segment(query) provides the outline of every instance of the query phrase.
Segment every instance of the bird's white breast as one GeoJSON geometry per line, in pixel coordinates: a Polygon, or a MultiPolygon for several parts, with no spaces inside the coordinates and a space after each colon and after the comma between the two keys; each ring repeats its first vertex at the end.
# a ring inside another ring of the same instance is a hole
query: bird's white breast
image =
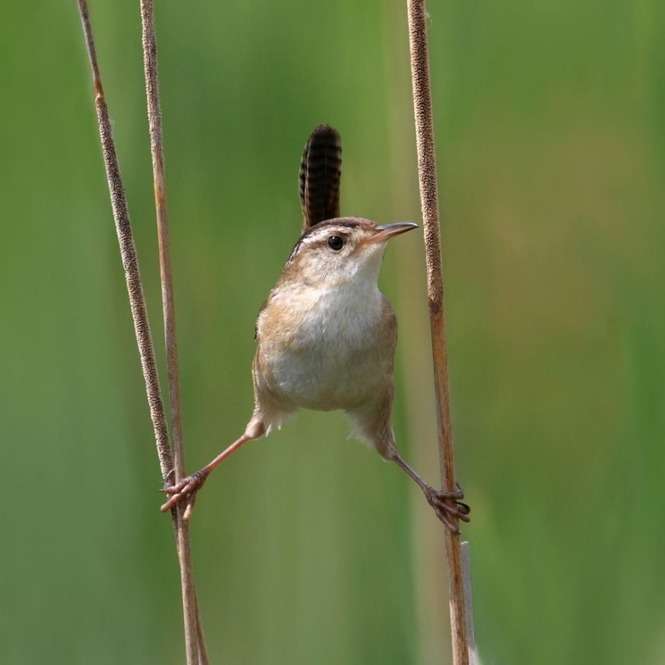
{"type": "Polygon", "coordinates": [[[392,363],[392,348],[387,350],[382,342],[381,326],[385,325],[384,298],[376,284],[369,281],[360,284],[354,283],[328,288],[321,288],[296,285],[280,290],[267,306],[279,308],[280,334],[276,335],[260,328],[272,318],[268,315],[259,325],[262,360],[270,378],[271,390],[296,406],[322,410],[353,408],[367,399],[385,377],[392,363]]]}

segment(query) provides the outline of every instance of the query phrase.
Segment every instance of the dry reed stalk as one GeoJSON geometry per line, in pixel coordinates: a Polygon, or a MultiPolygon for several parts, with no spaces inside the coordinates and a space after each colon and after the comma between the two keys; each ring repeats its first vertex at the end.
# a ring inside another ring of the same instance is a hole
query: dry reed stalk
{"type": "MultiPolygon", "coordinates": [[[[154,19],[154,6],[152,0],[139,0],[142,25],[142,42],[147,109],[153,174],[153,182],[158,240],[163,318],[170,401],[171,429],[175,482],[180,481],[185,475],[178,359],[173,278],[170,254],[170,241],[167,208],[161,107],[159,91],[158,61],[154,19]]],[[[207,665],[208,661],[193,580],[189,534],[188,506],[177,505],[176,535],[180,568],[185,641],[188,660],[194,664],[207,665]]]]}
{"type": "Polygon", "coordinates": [[[115,147],[109,115],[99,70],[94,39],[86,0],[77,0],[93,81],[94,97],[103,158],[122,263],[124,269],[129,300],[146,390],[162,477],[167,478],[173,468],[173,464],[156,366],[155,355],[151,337],[139,267],[128,210],[115,147]]]}
{"type": "MultiPolygon", "coordinates": [[[[438,442],[443,490],[453,491],[456,487],[453,434],[450,415],[446,327],[438,200],[437,177],[433,130],[430,72],[426,27],[426,12],[424,0],[407,0],[411,68],[418,160],[418,170],[424,233],[428,299],[437,415],[438,442]]],[[[470,665],[469,627],[470,615],[465,592],[464,567],[459,535],[446,528],[445,539],[450,585],[451,636],[454,665],[470,665]]]]}
{"type": "MultiPolygon", "coordinates": [[[[153,346],[137,256],[124,188],[120,172],[108,109],[103,89],[88,6],[86,0],[77,0],[84,38],[92,75],[95,105],[103,157],[113,214],[125,276],[130,306],[139,353],[162,478],[166,483],[174,469],[173,461],[156,366],[155,354],[153,346]]],[[[199,665],[197,643],[199,632],[198,620],[190,618],[193,611],[195,617],[197,609],[191,579],[191,569],[183,568],[183,564],[189,560],[189,543],[186,526],[180,515],[173,513],[174,523],[177,533],[178,557],[181,568],[181,582],[188,580],[189,589],[183,588],[183,594],[193,598],[186,620],[193,629],[193,638],[188,642],[187,665],[199,665]]]]}

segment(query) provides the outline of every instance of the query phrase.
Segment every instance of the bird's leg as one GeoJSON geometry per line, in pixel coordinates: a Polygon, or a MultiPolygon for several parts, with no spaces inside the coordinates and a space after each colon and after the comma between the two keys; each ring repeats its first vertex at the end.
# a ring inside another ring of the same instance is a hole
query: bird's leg
{"type": "Polygon", "coordinates": [[[394,462],[420,487],[428,502],[444,525],[454,533],[459,533],[458,520],[470,522],[470,507],[461,501],[464,497],[463,491],[459,485],[452,491],[437,490],[428,484],[401,456],[397,450],[393,448],[388,455],[389,459],[394,462]]]}
{"type": "Polygon", "coordinates": [[[170,497],[160,508],[162,512],[168,511],[181,501],[186,499],[190,502],[184,518],[188,518],[191,514],[191,509],[197,492],[202,487],[210,473],[226,459],[246,443],[263,435],[263,428],[252,428],[248,427],[245,433],[221,452],[205,466],[193,474],[170,486],[166,486],[163,490],[170,497]]]}

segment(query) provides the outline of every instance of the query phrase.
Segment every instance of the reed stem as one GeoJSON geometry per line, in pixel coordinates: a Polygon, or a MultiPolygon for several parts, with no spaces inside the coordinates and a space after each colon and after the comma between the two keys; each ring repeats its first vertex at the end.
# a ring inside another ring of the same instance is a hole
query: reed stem
{"type": "MultiPolygon", "coordinates": [[[[170,240],[164,167],[164,155],[162,121],[159,87],[157,46],[155,30],[154,5],[152,0],[139,0],[142,26],[142,44],[147,107],[159,254],[162,306],[170,401],[171,433],[175,478],[176,483],[185,476],[180,390],[173,277],[170,253],[170,240]]],[[[208,660],[203,636],[193,578],[187,504],[176,507],[176,537],[180,569],[185,641],[188,665],[207,665],[208,660]]]]}
{"type": "MultiPolygon", "coordinates": [[[[77,0],[85,44],[91,69],[95,105],[103,159],[121,257],[147,398],[161,473],[164,482],[168,482],[175,469],[161,394],[154,350],[143,289],[138,258],[134,241],[124,187],[122,179],[98,62],[94,37],[87,1],[77,0]]],[[[185,608],[185,621],[190,637],[186,633],[187,653],[187,665],[205,665],[199,659],[198,636],[202,635],[198,624],[196,598],[191,573],[189,539],[187,525],[180,513],[173,512],[173,519],[176,536],[183,600],[188,599],[188,604],[185,608]]]]}
{"type": "MultiPolygon", "coordinates": [[[[432,111],[431,85],[426,25],[426,9],[424,0],[407,0],[408,21],[412,86],[417,145],[419,183],[424,233],[427,285],[437,418],[438,445],[443,489],[452,492],[456,487],[454,445],[450,410],[446,324],[440,231],[437,177],[432,111]]],[[[460,535],[445,528],[445,539],[450,585],[451,639],[454,665],[470,665],[469,627],[470,616],[465,592],[464,571],[460,535]]]]}

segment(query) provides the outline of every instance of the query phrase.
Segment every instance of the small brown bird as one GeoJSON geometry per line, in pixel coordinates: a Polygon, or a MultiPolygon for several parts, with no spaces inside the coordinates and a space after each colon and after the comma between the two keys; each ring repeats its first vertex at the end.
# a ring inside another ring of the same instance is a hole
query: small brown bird
{"type": "Polygon", "coordinates": [[[443,492],[428,485],[398,453],[391,424],[391,413],[394,394],[393,366],[397,335],[397,323],[393,309],[378,287],[378,278],[383,254],[388,240],[417,227],[414,223],[404,222],[382,225],[359,217],[339,217],[339,195],[341,171],[341,142],[338,132],[325,124],[314,129],[305,147],[300,166],[300,197],[304,220],[304,229],[258,317],[256,331],[257,348],[252,367],[254,394],[254,410],[242,436],[199,471],[164,490],[170,497],[162,507],[165,512],[182,500],[189,500],[188,514],[196,492],[219,464],[247,442],[270,434],[300,408],[325,411],[343,410],[350,416],[356,436],[369,442],[385,459],[395,462],[420,488],[442,522],[451,530],[458,532],[457,520],[469,521],[469,506],[461,502],[463,491],[443,492]]]}

